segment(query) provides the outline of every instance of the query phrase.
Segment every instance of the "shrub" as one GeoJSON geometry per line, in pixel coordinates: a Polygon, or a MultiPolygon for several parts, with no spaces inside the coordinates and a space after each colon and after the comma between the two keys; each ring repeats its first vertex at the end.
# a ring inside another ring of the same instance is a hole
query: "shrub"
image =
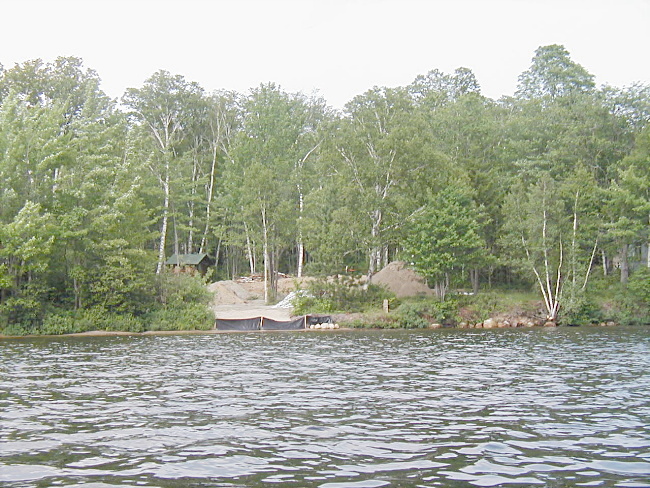
{"type": "Polygon", "coordinates": [[[0,304],[0,322],[12,327],[15,331],[22,329],[27,333],[38,333],[43,317],[43,309],[42,305],[37,299],[28,297],[17,296],[8,298],[0,304]]]}
{"type": "Polygon", "coordinates": [[[626,287],[619,286],[614,301],[614,309],[611,318],[616,321],[624,324],[637,325],[650,323],[650,269],[644,267],[637,270],[632,274],[626,287]]]}
{"type": "Polygon", "coordinates": [[[306,294],[298,294],[293,302],[295,314],[318,313],[329,313],[337,311],[351,311],[360,312],[372,309],[381,308],[384,299],[394,299],[394,296],[383,288],[372,284],[364,284],[352,277],[337,277],[333,279],[320,279],[310,283],[306,294]]]}
{"type": "Polygon", "coordinates": [[[456,298],[447,298],[444,302],[437,299],[430,298],[422,300],[407,302],[400,305],[397,311],[401,326],[407,328],[422,328],[427,327],[432,323],[455,323],[458,305],[456,298]]]}
{"type": "Polygon", "coordinates": [[[636,301],[646,314],[650,309],[650,268],[644,267],[638,269],[629,279],[628,287],[631,294],[631,298],[636,301]]]}
{"type": "Polygon", "coordinates": [[[45,335],[57,335],[62,334],[82,332],[83,330],[82,326],[83,322],[77,319],[71,314],[60,313],[58,314],[51,314],[45,317],[40,332],[45,335]]]}
{"type": "Polygon", "coordinates": [[[398,321],[401,327],[406,328],[424,328],[428,327],[430,323],[424,316],[422,306],[414,303],[403,303],[397,310],[398,321]]]}
{"type": "Polygon", "coordinates": [[[573,291],[570,286],[566,286],[564,298],[562,301],[559,316],[559,320],[562,324],[569,325],[586,325],[599,322],[603,319],[600,309],[596,304],[593,299],[582,290],[577,290],[573,291]]]}
{"type": "Polygon", "coordinates": [[[210,295],[206,288],[205,284],[201,278],[187,274],[164,273],[158,277],[157,285],[158,300],[163,306],[176,304],[186,302],[202,303],[207,305],[210,299],[210,295]]]}
{"type": "Polygon", "coordinates": [[[21,336],[28,335],[30,332],[26,329],[20,325],[16,324],[0,323],[0,334],[7,336],[21,336]]]}
{"type": "Polygon", "coordinates": [[[110,314],[105,318],[103,330],[109,331],[132,332],[142,332],[145,330],[143,321],[139,318],[132,315],[126,315],[110,314]]]}
{"type": "Polygon", "coordinates": [[[198,303],[183,303],[185,304],[162,308],[153,312],[146,317],[147,326],[147,330],[208,330],[214,328],[214,317],[212,313],[205,305],[198,303]]]}
{"type": "Polygon", "coordinates": [[[459,296],[458,301],[459,306],[471,309],[472,315],[472,320],[478,321],[482,321],[489,318],[497,311],[498,311],[501,305],[498,295],[493,292],[484,292],[474,295],[465,295],[459,296]]]}

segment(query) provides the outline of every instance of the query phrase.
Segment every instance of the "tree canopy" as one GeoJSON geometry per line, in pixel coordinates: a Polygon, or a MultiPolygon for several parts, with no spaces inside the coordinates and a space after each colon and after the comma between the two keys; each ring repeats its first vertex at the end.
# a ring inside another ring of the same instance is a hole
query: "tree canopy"
{"type": "Polygon", "coordinates": [[[406,86],[369,88],[337,111],[320,98],[287,92],[274,83],[265,83],[245,93],[222,91],[211,93],[181,75],[158,70],[140,87],[127,89],[119,104],[102,92],[100,76],[75,57],[28,61],[0,71],[0,330],[49,330],[70,314],[111,312],[136,328],[130,320],[170,320],[174,285],[193,295],[188,284],[171,285],[164,264],[171,254],[205,252],[216,262],[206,280],[258,273],[265,275],[267,300],[274,300],[277,273],[336,274],[352,268],[370,276],[394,259],[404,259],[424,274],[442,297],[451,288],[509,285],[539,288],[552,319],[561,316],[566,297],[585,293],[593,276],[615,277],[624,284],[638,272],[633,289],[644,289],[638,270],[650,266],[649,139],[650,87],[641,83],[628,87],[596,86],[594,76],[560,45],[538,47],[513,96],[492,100],[482,95],[478,78],[464,66],[449,74],[433,68],[406,86]]]}

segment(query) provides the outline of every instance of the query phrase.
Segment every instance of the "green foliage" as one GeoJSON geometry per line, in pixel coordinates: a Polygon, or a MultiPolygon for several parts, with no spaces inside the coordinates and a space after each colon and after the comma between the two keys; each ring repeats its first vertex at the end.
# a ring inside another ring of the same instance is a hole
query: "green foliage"
{"type": "Polygon", "coordinates": [[[633,324],[650,324],[650,269],[645,267],[637,270],[632,274],[626,287],[621,287],[617,299],[618,311],[614,318],[622,323],[633,324]]]}
{"type": "Polygon", "coordinates": [[[293,304],[295,314],[346,312],[361,312],[374,309],[381,309],[384,300],[394,298],[394,296],[383,288],[373,284],[365,285],[353,277],[336,277],[332,279],[328,278],[314,281],[309,284],[307,292],[296,297],[293,304]]]}
{"type": "Polygon", "coordinates": [[[415,269],[426,278],[430,285],[435,285],[439,299],[444,300],[450,273],[463,267],[478,266],[485,255],[485,241],[480,237],[479,213],[470,197],[459,188],[450,187],[431,198],[430,202],[414,217],[404,242],[404,253],[408,260],[412,262],[415,269]]]}
{"type": "Polygon", "coordinates": [[[114,251],[107,255],[104,265],[90,280],[89,290],[92,295],[90,302],[93,306],[97,306],[114,312],[118,314],[128,314],[141,315],[152,307],[155,296],[153,292],[153,282],[150,270],[152,262],[148,258],[148,254],[140,251],[128,251],[124,252],[114,251]]]}
{"type": "Polygon", "coordinates": [[[208,306],[210,295],[201,279],[187,275],[165,274],[159,277],[158,286],[152,286],[152,294],[157,290],[158,302],[149,302],[146,313],[136,313],[123,307],[107,308],[100,304],[83,310],[69,311],[58,309],[52,309],[47,313],[43,310],[41,301],[14,298],[4,301],[0,306],[0,334],[10,335],[39,334],[53,335],[84,332],[94,330],[133,332],[142,332],[146,330],[207,330],[214,327],[214,317],[208,306]]]}
{"type": "Polygon", "coordinates": [[[547,97],[554,98],[594,90],[594,76],[588,72],[580,65],[572,61],[567,50],[562,45],[549,45],[537,48],[530,68],[519,77],[518,95],[524,98],[532,98],[547,97]]]}
{"type": "MultiPolygon", "coordinates": [[[[270,82],[243,94],[221,92],[212,94],[181,76],[158,70],[141,87],[127,90],[120,106],[101,91],[98,75],[76,58],[59,58],[52,62],[32,60],[0,72],[0,330],[15,333],[59,333],[92,329],[206,328],[213,323],[205,305],[204,284],[163,275],[163,262],[172,253],[206,252],[217,261],[215,276],[229,277],[262,271],[292,273],[304,255],[308,271],[331,275],[350,267],[370,274],[402,252],[444,297],[449,286],[465,287],[468,274],[477,290],[479,277],[489,277],[491,287],[526,287],[536,281],[551,314],[560,313],[562,322],[585,323],[601,317],[640,323],[648,320],[644,273],[635,250],[650,240],[648,225],[650,214],[650,87],[640,84],[632,87],[596,89],[592,74],[572,60],[564,46],[550,45],[536,50],[530,68],[521,75],[516,96],[495,101],[481,95],[479,81],[466,67],[449,74],[433,69],[404,87],[375,87],[349,101],[342,114],[326,106],[324,100],[287,92],[270,82]],[[586,286],[616,254],[632,273],[628,289],[607,282],[601,289],[586,286]]],[[[311,295],[297,299],[298,310],[327,312],[379,308],[385,294],[372,288],[322,282],[311,295]]],[[[445,305],[409,305],[397,314],[372,319],[380,326],[423,326],[426,321],[453,320],[445,305]]],[[[488,293],[458,300],[481,318],[503,305],[488,293]]]]}
{"type": "Polygon", "coordinates": [[[199,303],[178,303],[174,305],[159,309],[147,315],[146,319],[147,323],[146,328],[153,331],[158,330],[209,330],[214,328],[214,315],[206,305],[199,303]]]}
{"type": "Polygon", "coordinates": [[[40,328],[40,333],[44,335],[57,335],[84,332],[88,330],[83,326],[87,324],[87,321],[75,317],[73,313],[61,313],[51,314],[46,316],[40,328]]]}
{"type": "Polygon", "coordinates": [[[168,272],[157,276],[156,283],[158,302],[164,306],[174,306],[184,303],[196,303],[207,306],[211,296],[207,290],[203,279],[197,276],[183,273],[174,273],[168,272]]]}
{"type": "Polygon", "coordinates": [[[424,315],[424,311],[421,305],[410,303],[404,303],[397,309],[398,321],[399,325],[404,328],[425,328],[431,324],[424,315]]]}
{"type": "Polygon", "coordinates": [[[214,316],[209,309],[208,304],[211,297],[206,288],[204,282],[200,278],[186,274],[164,273],[158,277],[157,284],[159,304],[152,312],[146,315],[146,329],[151,330],[207,330],[214,327],[214,316]]]}
{"type": "Polygon", "coordinates": [[[5,324],[5,328],[17,327],[23,329],[29,333],[38,333],[43,316],[43,302],[36,297],[22,296],[13,296],[4,300],[0,305],[0,324],[5,324]]]}
{"type": "Polygon", "coordinates": [[[399,321],[395,315],[376,312],[374,313],[368,313],[364,314],[363,318],[356,319],[346,322],[345,326],[350,328],[367,329],[394,329],[403,328],[399,321]]]}
{"type": "Polygon", "coordinates": [[[593,298],[593,296],[589,291],[580,289],[569,284],[564,287],[562,304],[559,315],[559,322],[564,325],[587,325],[601,322],[604,318],[601,310],[593,298]]]}
{"type": "Polygon", "coordinates": [[[425,328],[434,323],[443,324],[453,324],[456,320],[458,305],[458,301],[454,298],[450,298],[444,301],[434,300],[430,299],[406,302],[401,304],[396,311],[400,326],[406,328],[425,328]]]}
{"type": "Polygon", "coordinates": [[[628,284],[629,291],[631,292],[631,295],[635,301],[646,310],[650,310],[650,268],[642,267],[634,272],[628,284]]]}
{"type": "Polygon", "coordinates": [[[5,322],[3,322],[3,318],[0,314],[0,334],[7,336],[24,336],[33,333],[28,329],[18,324],[8,324],[5,322]]]}
{"type": "Polygon", "coordinates": [[[469,296],[462,296],[458,298],[459,307],[463,307],[465,309],[468,316],[463,318],[478,322],[490,318],[495,312],[499,311],[502,305],[501,299],[502,295],[493,291],[489,291],[469,296]]]}

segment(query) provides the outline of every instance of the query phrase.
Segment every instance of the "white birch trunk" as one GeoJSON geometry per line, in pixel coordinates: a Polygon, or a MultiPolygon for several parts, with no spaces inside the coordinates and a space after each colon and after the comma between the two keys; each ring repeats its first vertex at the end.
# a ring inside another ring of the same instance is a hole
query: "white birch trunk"
{"type": "Polygon", "coordinates": [[[255,274],[256,270],[255,253],[252,247],[252,243],[250,238],[250,234],[246,222],[244,222],[244,226],[246,237],[246,250],[249,263],[249,270],[251,275],[255,274]]]}
{"type": "Polygon", "coordinates": [[[372,221],[371,236],[374,247],[370,251],[369,264],[368,277],[369,279],[376,273],[381,262],[381,248],[378,243],[382,218],[382,214],[381,210],[374,210],[371,214],[372,221]]]}
{"type": "Polygon", "coordinates": [[[215,179],[215,175],[217,156],[217,146],[215,145],[213,149],[212,160],[210,174],[210,178],[208,188],[208,192],[206,206],[206,216],[205,225],[202,237],[200,246],[199,253],[203,253],[206,247],[207,240],[207,236],[209,229],[211,214],[211,209],[214,192],[215,179]]]}
{"type": "Polygon", "coordinates": [[[302,240],[302,237],[299,238],[298,247],[298,251],[297,249],[298,254],[297,273],[297,277],[299,278],[303,276],[304,260],[304,256],[305,252],[304,248],[304,244],[302,240]]]}
{"type": "Polygon", "coordinates": [[[304,208],[304,196],[300,184],[298,184],[299,198],[299,207],[298,230],[298,241],[297,250],[298,254],[297,259],[297,277],[301,278],[303,274],[304,260],[304,246],[302,230],[302,216],[304,208]]]}
{"type": "Polygon", "coordinates": [[[270,254],[268,238],[268,229],[266,215],[266,210],[264,206],[262,206],[261,211],[263,230],[263,248],[264,270],[264,301],[268,304],[271,297],[271,271],[270,254]]]}
{"type": "Polygon", "coordinates": [[[163,210],[163,214],[160,237],[159,246],[158,262],[157,267],[156,274],[160,274],[163,270],[165,259],[165,252],[168,222],[169,207],[170,201],[169,178],[168,164],[167,163],[165,177],[163,181],[164,199],[163,210]]]}

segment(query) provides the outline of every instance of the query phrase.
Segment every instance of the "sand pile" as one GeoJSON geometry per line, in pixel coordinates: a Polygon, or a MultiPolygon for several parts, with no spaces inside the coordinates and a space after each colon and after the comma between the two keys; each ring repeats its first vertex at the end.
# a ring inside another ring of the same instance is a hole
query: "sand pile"
{"type": "MultiPolygon", "coordinates": [[[[289,320],[292,316],[292,308],[289,299],[284,302],[282,307],[266,305],[263,300],[264,292],[264,281],[257,277],[243,277],[237,280],[228,280],[211,283],[207,288],[213,296],[211,307],[216,317],[224,319],[238,319],[262,316],[278,320],[289,320]]],[[[283,277],[278,280],[278,294],[284,295],[294,291],[296,287],[304,286],[313,278],[295,278],[283,277]]]]}
{"type": "MultiPolygon", "coordinates": [[[[208,285],[208,291],[214,295],[213,305],[231,305],[255,302],[263,298],[264,294],[264,283],[262,279],[245,277],[237,280],[228,280],[216,282],[208,285]]],[[[309,282],[315,278],[307,277],[300,278],[290,277],[282,277],[278,279],[278,293],[280,297],[287,295],[298,288],[307,287],[309,282]]]]}
{"type": "Polygon", "coordinates": [[[424,279],[414,271],[408,268],[405,262],[397,261],[391,263],[373,276],[370,281],[371,283],[385,287],[399,298],[402,297],[433,294],[433,290],[428,287],[424,279]]]}
{"type": "Polygon", "coordinates": [[[252,299],[251,295],[248,290],[236,282],[231,280],[226,280],[213,283],[208,286],[208,291],[214,295],[213,303],[214,305],[237,304],[245,303],[252,299]]]}

